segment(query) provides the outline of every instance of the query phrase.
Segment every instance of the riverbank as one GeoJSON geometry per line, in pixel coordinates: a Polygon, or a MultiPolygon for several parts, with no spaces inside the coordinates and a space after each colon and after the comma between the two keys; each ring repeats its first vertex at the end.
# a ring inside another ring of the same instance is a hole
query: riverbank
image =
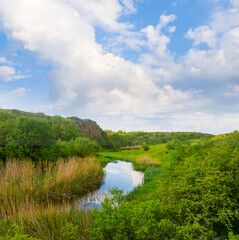
{"type": "MultiPolygon", "coordinates": [[[[15,237],[22,234],[27,238],[24,239],[31,239],[30,236],[40,239],[70,239],[74,236],[78,239],[90,239],[88,231],[92,226],[93,220],[92,211],[80,209],[78,200],[76,208],[73,207],[72,203],[67,203],[69,198],[79,193],[80,189],[89,190],[93,183],[100,180],[101,174],[101,166],[98,160],[91,158],[87,159],[71,159],[65,162],[59,161],[54,165],[43,163],[43,166],[36,166],[32,163],[28,161],[18,161],[14,160],[8,161],[5,168],[1,170],[1,185],[0,192],[1,196],[0,213],[0,239],[4,236],[10,236],[15,237]],[[68,179],[68,183],[59,183],[60,179],[68,179]],[[73,192],[76,181],[78,181],[78,190],[73,192]]],[[[103,193],[116,186],[110,184],[114,181],[119,189],[124,188],[127,193],[143,182],[143,173],[134,171],[132,164],[128,162],[117,161],[109,164],[104,181],[105,185],[102,186],[103,193]],[[117,172],[119,172],[118,180],[110,178],[117,172]],[[116,169],[116,164],[120,164],[120,169],[116,169]],[[111,175],[107,181],[107,172],[111,175]]],[[[105,200],[102,197],[101,201],[105,200]]]]}
{"type": "Polygon", "coordinates": [[[115,192],[114,199],[110,201],[105,201],[102,209],[94,213],[93,218],[93,222],[90,233],[90,239],[146,239],[150,240],[163,239],[178,239],[182,240],[197,239],[208,239],[239,240],[239,234],[238,196],[239,192],[238,180],[239,158],[239,132],[234,132],[221,137],[205,138],[195,141],[184,141],[176,139],[168,144],[167,165],[160,169],[153,166],[148,167],[144,173],[148,179],[146,183],[132,192],[127,197],[128,202],[122,196],[120,192],[115,192]]]}
{"type": "Polygon", "coordinates": [[[0,171],[0,235],[7,232],[16,224],[24,229],[25,233],[45,239],[63,239],[63,233],[61,229],[67,221],[67,219],[73,219],[73,215],[78,224],[87,219],[88,215],[80,211],[73,213],[71,208],[64,203],[73,197],[87,193],[90,190],[98,187],[103,179],[103,171],[100,163],[96,159],[91,157],[87,158],[79,158],[75,157],[67,160],[60,160],[55,163],[49,163],[45,162],[36,164],[30,161],[8,160],[5,166],[0,171]],[[78,219],[80,215],[82,219],[78,219]],[[58,205],[60,202],[60,208],[58,205]]]}
{"type": "Polygon", "coordinates": [[[129,150],[124,150],[114,151],[116,152],[109,151],[101,152],[97,153],[97,157],[102,164],[106,164],[112,160],[111,159],[128,161],[133,163],[135,170],[145,171],[149,166],[161,167],[165,167],[169,165],[170,162],[167,148],[166,144],[158,144],[160,145],[155,145],[149,146],[149,148],[146,152],[143,147],[139,149],[129,150]]]}
{"type": "MultiPolygon", "coordinates": [[[[58,207],[49,205],[44,207],[35,205],[24,208],[17,214],[1,220],[0,229],[3,239],[7,235],[7,231],[16,224],[23,227],[23,234],[42,239],[88,239],[92,240],[115,239],[137,239],[141,240],[172,239],[186,240],[191,239],[210,239],[239,240],[238,194],[239,188],[238,184],[239,154],[239,132],[234,132],[223,137],[205,138],[195,141],[183,141],[176,139],[168,144],[166,151],[161,151],[157,158],[161,163],[160,167],[148,164],[144,174],[145,184],[137,188],[126,197],[122,196],[122,191],[113,190],[113,198],[105,199],[100,210],[87,211],[79,210],[65,205],[58,207]]],[[[103,153],[103,158],[108,159],[110,154],[123,156],[128,155],[130,160],[137,166],[137,159],[143,154],[148,154],[153,160],[153,153],[157,148],[163,150],[162,146],[158,147],[149,146],[149,151],[137,150],[130,150],[126,152],[103,153]]]]}

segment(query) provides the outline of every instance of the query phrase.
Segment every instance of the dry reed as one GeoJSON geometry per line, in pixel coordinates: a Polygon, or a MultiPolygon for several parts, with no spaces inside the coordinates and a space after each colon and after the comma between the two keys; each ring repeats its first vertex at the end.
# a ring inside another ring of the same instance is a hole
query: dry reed
{"type": "Polygon", "coordinates": [[[161,166],[161,162],[160,161],[151,159],[149,156],[142,156],[141,158],[140,156],[137,160],[137,164],[144,165],[142,164],[146,165],[161,166]]]}
{"type": "Polygon", "coordinates": [[[96,162],[92,157],[83,159],[76,157],[66,160],[62,159],[55,163],[54,164],[45,162],[40,165],[35,166],[31,161],[19,161],[15,159],[8,160],[4,169],[0,170],[0,218],[4,215],[15,215],[19,210],[22,205],[30,204],[38,202],[48,202],[53,199],[61,200],[65,198],[70,198],[76,195],[83,193],[92,187],[96,187],[102,180],[103,176],[103,172],[100,163],[96,162]]]}

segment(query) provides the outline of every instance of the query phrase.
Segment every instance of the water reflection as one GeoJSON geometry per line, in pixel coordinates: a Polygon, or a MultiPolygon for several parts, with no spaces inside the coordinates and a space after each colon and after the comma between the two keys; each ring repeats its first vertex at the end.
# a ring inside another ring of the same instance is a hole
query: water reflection
{"type": "Polygon", "coordinates": [[[101,206],[101,201],[103,201],[105,197],[109,195],[109,190],[116,187],[121,190],[123,190],[123,193],[126,194],[133,190],[136,187],[142,184],[144,175],[142,172],[136,171],[133,168],[133,167],[132,163],[117,160],[117,161],[112,162],[108,163],[104,169],[105,173],[105,175],[103,183],[100,188],[97,191],[90,193],[86,196],[82,198],[78,201],[77,205],[81,207],[94,208],[92,207],[100,208],[101,206]]]}

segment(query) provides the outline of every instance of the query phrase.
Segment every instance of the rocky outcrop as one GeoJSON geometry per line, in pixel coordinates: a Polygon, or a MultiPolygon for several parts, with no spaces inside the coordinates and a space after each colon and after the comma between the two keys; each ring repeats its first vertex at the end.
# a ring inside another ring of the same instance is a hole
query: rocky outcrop
{"type": "MultiPolygon", "coordinates": [[[[77,117],[68,117],[68,119],[70,119],[74,121],[75,122],[78,129],[79,133],[81,133],[83,137],[89,138],[92,140],[96,140],[101,138],[103,130],[100,127],[96,122],[88,119],[81,119],[77,117]]],[[[15,109],[6,109],[4,110],[10,112],[13,114],[17,117],[23,116],[28,117],[44,118],[48,118],[50,119],[51,117],[44,114],[45,113],[38,112],[40,113],[27,112],[15,109]]],[[[1,112],[1,108],[0,110],[1,112]]]]}
{"type": "Polygon", "coordinates": [[[81,119],[77,117],[70,117],[67,119],[69,119],[73,120],[76,124],[79,132],[85,137],[90,138],[92,140],[100,139],[102,136],[102,130],[96,122],[88,119],[81,119]]]}

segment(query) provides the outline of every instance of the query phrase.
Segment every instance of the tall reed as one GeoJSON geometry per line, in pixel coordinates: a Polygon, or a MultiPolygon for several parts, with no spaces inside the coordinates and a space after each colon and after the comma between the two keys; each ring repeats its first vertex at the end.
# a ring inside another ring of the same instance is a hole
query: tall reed
{"type": "Polygon", "coordinates": [[[48,240],[60,240],[75,239],[84,240],[89,238],[87,230],[92,224],[92,215],[90,211],[82,209],[83,210],[70,207],[66,204],[61,205],[60,207],[53,204],[48,204],[44,205],[31,202],[24,205],[19,206],[18,212],[14,215],[6,217],[0,220],[0,237],[8,236],[8,231],[11,227],[16,225],[21,227],[23,229],[23,233],[29,236],[34,237],[41,239],[48,240]]]}
{"type": "Polygon", "coordinates": [[[45,162],[35,165],[30,161],[19,161],[15,159],[8,160],[4,169],[0,170],[0,218],[4,215],[13,215],[17,213],[19,208],[22,204],[26,204],[38,202],[49,202],[52,200],[61,200],[70,198],[88,191],[89,189],[97,186],[102,181],[103,173],[100,163],[96,162],[94,158],[83,158],[73,157],[73,158],[66,160],[61,159],[54,164],[45,162]]]}

